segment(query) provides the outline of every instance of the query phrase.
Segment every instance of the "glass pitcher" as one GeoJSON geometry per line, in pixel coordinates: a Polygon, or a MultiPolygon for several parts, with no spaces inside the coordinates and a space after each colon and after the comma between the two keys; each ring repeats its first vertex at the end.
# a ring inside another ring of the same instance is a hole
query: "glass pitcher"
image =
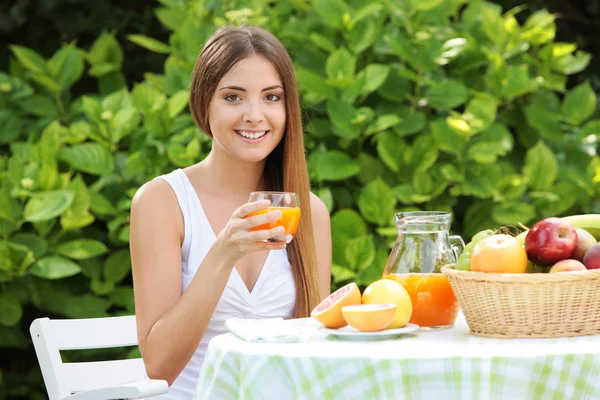
{"type": "Polygon", "coordinates": [[[434,329],[453,327],[458,311],[458,302],[447,279],[440,271],[442,266],[455,263],[465,246],[464,242],[460,236],[456,235],[450,236],[449,232],[452,215],[448,212],[428,211],[408,212],[395,214],[395,219],[398,237],[389,257],[384,270],[383,278],[395,280],[403,285],[410,295],[413,305],[413,311],[410,322],[425,328],[434,329]]]}

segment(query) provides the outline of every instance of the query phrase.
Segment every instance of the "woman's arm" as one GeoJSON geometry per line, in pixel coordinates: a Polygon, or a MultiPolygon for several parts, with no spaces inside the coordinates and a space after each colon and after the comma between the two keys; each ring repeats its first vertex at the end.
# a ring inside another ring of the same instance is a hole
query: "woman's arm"
{"type": "Polygon", "coordinates": [[[247,252],[265,248],[257,246],[255,241],[281,234],[277,229],[249,232],[247,228],[279,218],[281,212],[274,212],[244,219],[249,212],[268,207],[269,201],[246,204],[238,209],[205,257],[186,291],[182,295],[181,256],[181,245],[184,231],[183,218],[173,191],[166,182],[158,179],[146,184],[139,189],[132,201],[130,243],[136,312],[138,343],[149,378],[164,379],[171,385],[189,361],[202,338],[236,261],[247,252]]]}
{"type": "Polygon", "coordinates": [[[322,300],[330,294],[332,255],[332,243],[329,211],[321,199],[312,192],[310,196],[311,202],[312,221],[313,225],[318,269],[319,277],[320,296],[322,300]]]}

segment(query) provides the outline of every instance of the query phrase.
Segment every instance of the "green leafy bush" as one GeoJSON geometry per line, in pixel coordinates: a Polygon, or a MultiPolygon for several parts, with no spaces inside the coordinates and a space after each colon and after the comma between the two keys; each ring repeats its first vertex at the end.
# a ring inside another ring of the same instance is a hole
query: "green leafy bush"
{"type": "Polygon", "coordinates": [[[600,125],[595,94],[587,82],[567,89],[567,77],[585,69],[591,57],[569,43],[555,42],[555,16],[539,10],[520,25],[514,17],[518,10],[503,12],[496,4],[475,0],[353,0],[243,1],[163,0],[155,15],[172,33],[167,44],[143,35],[131,34],[129,40],[151,51],[167,55],[163,74],[146,73],[143,83],[126,82],[122,71],[126,56],[112,34],[104,32],[89,49],[66,44],[47,60],[29,48],[13,45],[9,72],[0,74],[0,251],[0,345],[27,363],[0,362],[5,396],[40,396],[42,384],[28,338],[28,326],[35,316],[90,317],[134,313],[128,248],[130,200],[138,187],[155,176],[199,161],[210,151],[210,142],[194,124],[188,110],[188,89],[196,55],[217,26],[224,24],[260,24],[275,33],[289,50],[297,70],[305,116],[309,166],[314,189],[332,212],[333,256],[333,288],[351,279],[364,285],[380,277],[396,235],[392,214],[404,210],[446,210],[454,212],[453,230],[467,238],[485,228],[519,223],[528,224],[543,216],[600,211],[600,159],[596,153],[600,125]],[[74,97],[71,87],[85,76],[97,78],[98,92],[74,97]]]}

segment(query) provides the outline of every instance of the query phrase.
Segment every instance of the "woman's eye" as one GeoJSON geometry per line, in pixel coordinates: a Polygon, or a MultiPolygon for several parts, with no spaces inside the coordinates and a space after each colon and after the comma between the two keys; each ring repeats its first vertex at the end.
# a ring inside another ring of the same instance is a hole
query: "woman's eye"
{"type": "Polygon", "coordinates": [[[266,96],[267,100],[272,101],[276,101],[280,99],[280,97],[278,95],[274,94],[270,94],[266,96]]]}
{"type": "Polygon", "coordinates": [[[232,94],[225,97],[226,102],[227,101],[232,102],[236,101],[240,99],[238,95],[232,94]]]}

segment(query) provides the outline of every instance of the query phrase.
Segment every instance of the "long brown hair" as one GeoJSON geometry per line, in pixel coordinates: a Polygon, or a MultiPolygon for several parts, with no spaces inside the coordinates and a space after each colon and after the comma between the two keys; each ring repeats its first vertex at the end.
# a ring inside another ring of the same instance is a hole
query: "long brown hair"
{"type": "Polygon", "coordinates": [[[196,123],[208,136],[212,136],[209,124],[209,105],[218,84],[222,78],[236,63],[252,54],[258,54],[270,60],[278,73],[284,87],[286,111],[286,126],[284,135],[280,143],[266,159],[264,173],[267,190],[296,192],[299,196],[302,210],[299,228],[287,250],[296,284],[296,298],[295,317],[307,317],[319,300],[317,270],[310,202],[310,185],[305,156],[301,114],[296,80],[292,62],[286,50],[276,37],[262,28],[245,26],[241,27],[226,26],[220,28],[208,39],[197,60],[192,78],[190,94],[190,109],[196,123]]]}

